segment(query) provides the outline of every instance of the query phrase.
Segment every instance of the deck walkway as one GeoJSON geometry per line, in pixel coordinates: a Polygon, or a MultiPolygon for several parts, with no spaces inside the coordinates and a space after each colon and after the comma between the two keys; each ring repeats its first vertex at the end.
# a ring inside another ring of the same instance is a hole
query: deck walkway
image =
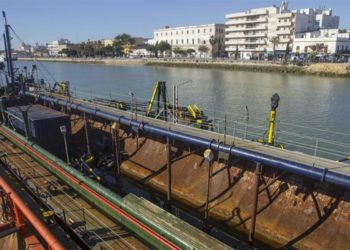
{"type": "MultiPolygon", "coordinates": [[[[342,162],[338,162],[316,156],[306,154],[301,152],[289,150],[262,144],[260,143],[231,136],[227,135],[225,141],[224,135],[216,132],[199,129],[185,125],[177,124],[139,115],[133,114],[129,112],[110,107],[71,97],[69,99],[72,103],[83,104],[92,108],[108,111],[117,115],[136,119],[161,128],[168,129],[211,140],[214,139],[221,142],[226,141],[226,144],[231,145],[234,143],[235,147],[248,150],[259,153],[280,158],[281,159],[290,161],[312,167],[322,169],[322,170],[327,168],[328,170],[346,175],[350,177],[350,164],[342,162]]],[[[68,101],[68,98],[64,96],[50,93],[49,95],[61,99],[68,101]]]]}
{"type": "Polygon", "coordinates": [[[93,249],[148,249],[148,247],[131,233],[124,228],[113,221],[95,208],[86,201],[70,187],[64,183],[34,160],[28,155],[24,153],[5,138],[1,138],[0,143],[0,152],[2,152],[2,159],[7,161],[8,165],[12,171],[19,174],[22,178],[23,182],[27,184],[33,192],[40,196],[41,200],[51,207],[56,214],[62,219],[66,220],[68,226],[88,245],[93,249]]]}

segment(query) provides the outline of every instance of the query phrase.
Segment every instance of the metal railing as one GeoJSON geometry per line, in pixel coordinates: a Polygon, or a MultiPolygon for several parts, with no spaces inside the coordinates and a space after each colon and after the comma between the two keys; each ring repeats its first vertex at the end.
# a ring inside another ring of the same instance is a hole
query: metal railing
{"type": "MultiPolygon", "coordinates": [[[[107,239],[113,237],[119,240],[113,243],[119,244],[121,248],[137,249],[127,241],[112,228],[107,225],[95,215],[91,212],[91,208],[82,208],[82,206],[79,202],[63,189],[61,185],[49,179],[47,175],[41,174],[39,172],[35,172],[36,178],[26,178],[26,182],[28,183],[30,189],[39,196],[41,200],[45,203],[47,207],[51,207],[57,216],[77,234],[86,245],[91,245],[91,240],[102,245],[101,248],[104,247],[110,249],[115,249],[113,245],[103,239],[106,237],[107,239]],[[47,184],[48,182],[53,190],[58,190],[62,194],[58,198],[52,194],[50,190],[44,188],[40,182],[38,177],[43,178],[47,184]],[[100,232],[94,232],[99,229],[104,229],[106,232],[102,237],[100,232]],[[46,190],[39,193],[40,188],[46,190]]],[[[7,167],[18,173],[19,179],[22,176],[19,168],[15,167],[16,165],[4,154],[2,158],[7,167]]],[[[23,162],[30,168],[32,167],[23,157],[20,153],[15,156],[21,158],[23,162]]]]}
{"type": "MultiPolygon", "coordinates": [[[[275,133],[274,146],[283,145],[284,148],[293,151],[297,151],[309,155],[334,160],[342,159],[350,154],[350,143],[346,143],[350,140],[350,134],[307,127],[301,125],[289,123],[277,120],[276,124],[275,133]]],[[[204,130],[205,128],[210,129],[219,139],[225,134],[233,137],[237,140],[259,141],[265,139],[267,133],[269,118],[263,118],[261,114],[255,113],[247,109],[237,114],[230,113],[208,108],[201,108],[202,112],[208,117],[209,122],[201,124],[203,129],[197,129],[197,134],[207,135],[208,131],[204,130]]],[[[146,110],[149,100],[136,95],[118,94],[106,91],[99,91],[86,88],[73,86],[71,89],[71,96],[88,102],[94,105],[103,105],[109,109],[116,110],[114,104],[118,101],[125,103],[127,108],[126,112],[128,112],[131,118],[145,119],[146,115],[146,110]]],[[[166,118],[162,113],[157,116],[158,121],[167,119],[166,123],[173,124],[175,118],[172,112],[168,111],[166,118]]],[[[196,123],[183,122],[181,119],[176,122],[185,127],[193,127],[196,123]]],[[[36,92],[50,94],[50,91],[43,89],[37,89],[36,92]]],[[[173,102],[166,104],[171,106],[173,102]]]]}

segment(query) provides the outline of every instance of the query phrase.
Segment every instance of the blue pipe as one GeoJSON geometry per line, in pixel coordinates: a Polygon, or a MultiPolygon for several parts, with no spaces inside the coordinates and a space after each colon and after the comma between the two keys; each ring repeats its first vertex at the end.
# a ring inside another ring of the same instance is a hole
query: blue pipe
{"type": "Polygon", "coordinates": [[[173,131],[154,126],[146,123],[142,123],[131,119],[104,111],[92,108],[81,104],[77,104],[44,95],[39,95],[25,91],[25,95],[29,96],[73,109],[93,115],[112,121],[118,122],[129,127],[135,127],[142,131],[143,131],[153,134],[162,136],[203,148],[209,148],[215,151],[219,151],[243,158],[254,162],[258,162],[264,165],[276,168],[319,181],[330,183],[349,189],[350,189],[350,176],[325,169],[321,169],[272,156],[243,149],[220,143],[214,140],[210,140],[190,135],[185,134],[181,132],[173,131]]]}

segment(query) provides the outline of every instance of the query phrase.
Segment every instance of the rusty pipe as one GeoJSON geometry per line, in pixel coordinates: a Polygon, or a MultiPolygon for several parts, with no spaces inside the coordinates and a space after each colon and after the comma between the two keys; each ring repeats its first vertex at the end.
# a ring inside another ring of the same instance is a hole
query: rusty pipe
{"type": "Polygon", "coordinates": [[[0,177],[0,185],[8,195],[15,205],[21,212],[24,216],[46,242],[48,245],[50,249],[59,250],[63,250],[65,249],[61,243],[59,241],[48,229],[44,223],[40,221],[40,220],[27,206],[17,194],[1,176],[0,177]]]}

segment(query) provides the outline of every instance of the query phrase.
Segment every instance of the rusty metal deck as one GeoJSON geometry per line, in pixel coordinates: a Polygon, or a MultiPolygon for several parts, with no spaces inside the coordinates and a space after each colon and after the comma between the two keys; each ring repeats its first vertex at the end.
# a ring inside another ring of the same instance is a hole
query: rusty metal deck
{"type": "Polygon", "coordinates": [[[64,96],[50,93],[50,95],[60,99],[68,100],[74,103],[82,104],[101,110],[107,110],[117,115],[136,119],[139,121],[143,121],[148,123],[165,129],[169,129],[191,135],[200,137],[211,140],[214,139],[218,141],[226,141],[226,144],[232,145],[233,144],[238,148],[240,148],[280,158],[280,159],[292,161],[301,164],[316,168],[323,169],[328,168],[326,169],[346,175],[350,177],[350,164],[342,162],[342,163],[319,157],[306,154],[296,151],[292,151],[271,146],[248,140],[246,140],[228,135],[225,139],[223,134],[218,133],[206,130],[199,129],[179,124],[177,124],[135,114],[99,104],[93,103],[72,97],[68,98],[64,96]]]}
{"type": "Polygon", "coordinates": [[[67,223],[76,233],[82,237],[84,241],[94,249],[149,249],[146,245],[130,233],[100,212],[83,199],[71,188],[57,178],[26,154],[12,144],[7,139],[2,138],[0,142],[0,149],[3,159],[6,159],[13,171],[16,171],[28,185],[36,189],[38,195],[45,199],[47,204],[54,209],[55,213],[66,218],[67,223]]]}

